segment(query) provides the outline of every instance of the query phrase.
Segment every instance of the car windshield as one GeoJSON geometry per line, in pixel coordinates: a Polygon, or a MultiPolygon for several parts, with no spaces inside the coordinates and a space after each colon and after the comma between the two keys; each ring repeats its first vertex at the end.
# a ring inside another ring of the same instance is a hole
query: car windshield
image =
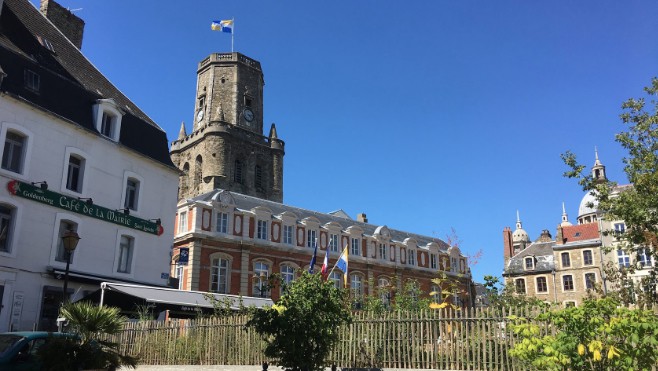
{"type": "Polygon", "coordinates": [[[0,337],[0,355],[2,355],[8,350],[15,344],[23,338],[24,337],[16,335],[8,334],[1,334],[0,337]]]}

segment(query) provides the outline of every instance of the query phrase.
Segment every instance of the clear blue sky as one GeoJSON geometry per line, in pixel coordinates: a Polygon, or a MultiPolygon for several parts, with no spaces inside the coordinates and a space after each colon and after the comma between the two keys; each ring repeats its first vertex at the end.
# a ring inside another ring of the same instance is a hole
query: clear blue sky
{"type": "Polygon", "coordinates": [[[574,223],[583,193],[575,181],[561,177],[565,169],[558,155],[571,148],[587,166],[593,165],[595,145],[611,179],[625,183],[621,160],[624,153],[613,137],[622,127],[618,117],[622,100],[642,95],[642,90],[658,72],[658,1],[583,0],[579,1],[391,1],[387,0],[271,1],[59,0],[87,22],[82,52],[116,85],[166,131],[170,141],[176,138],[182,120],[190,132],[194,111],[197,63],[213,52],[230,52],[231,35],[209,30],[212,19],[235,19],[235,50],[261,62],[265,73],[265,128],[275,121],[279,136],[286,142],[284,203],[324,212],[343,209],[352,216],[365,211],[371,223],[443,238],[455,227],[465,254],[484,253],[473,269],[476,281],[486,274],[500,275],[503,269],[502,228],[515,225],[517,209],[532,240],[545,228],[554,236],[565,201],[570,220],[574,223]]]}

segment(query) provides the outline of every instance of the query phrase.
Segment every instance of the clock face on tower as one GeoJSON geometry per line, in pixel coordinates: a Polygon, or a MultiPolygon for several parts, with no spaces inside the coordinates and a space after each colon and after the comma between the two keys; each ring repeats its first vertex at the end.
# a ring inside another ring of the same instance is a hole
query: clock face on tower
{"type": "Polygon", "coordinates": [[[196,116],[197,122],[198,122],[202,121],[204,116],[204,111],[201,109],[200,109],[197,114],[197,118],[196,116]]]}
{"type": "Polygon", "coordinates": [[[248,123],[250,123],[252,122],[254,118],[254,114],[252,110],[248,108],[245,108],[243,112],[243,116],[248,123]]]}

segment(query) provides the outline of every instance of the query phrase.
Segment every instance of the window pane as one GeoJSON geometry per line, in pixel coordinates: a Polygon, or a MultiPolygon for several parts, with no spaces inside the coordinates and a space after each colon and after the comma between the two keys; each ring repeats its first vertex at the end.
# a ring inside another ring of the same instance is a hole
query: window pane
{"type": "Polygon", "coordinates": [[[2,168],[8,170],[18,173],[22,172],[22,165],[23,149],[25,141],[25,137],[12,132],[7,132],[4,149],[3,148],[2,168]]]}
{"type": "Polygon", "coordinates": [[[0,251],[7,252],[11,251],[10,243],[9,243],[11,235],[13,214],[13,210],[5,206],[0,206],[0,251]]]}
{"type": "Polygon", "coordinates": [[[125,198],[124,207],[134,210],[137,210],[138,193],[139,187],[139,182],[133,179],[128,179],[126,185],[126,193],[125,198]]]}
{"type": "Polygon", "coordinates": [[[121,236],[120,244],[119,249],[119,258],[118,267],[117,271],[123,273],[130,273],[131,264],[132,260],[133,246],[133,238],[128,236],[121,236]]]}
{"type": "MultiPolygon", "coordinates": [[[[70,231],[77,232],[77,225],[71,221],[63,220],[60,222],[60,226],[58,236],[58,240],[57,242],[58,246],[56,254],[56,261],[62,262],[66,262],[68,253],[64,247],[62,238],[66,232],[70,231]]],[[[72,259],[74,255],[74,252],[71,252],[70,258],[72,259]]]]}
{"type": "Polygon", "coordinates": [[[77,192],[81,192],[82,184],[83,161],[79,158],[70,155],[68,166],[67,181],[66,188],[73,191],[77,192]]]}
{"type": "Polygon", "coordinates": [[[216,258],[212,260],[211,275],[211,291],[218,293],[228,293],[228,285],[229,265],[229,261],[226,259],[216,258]]]}

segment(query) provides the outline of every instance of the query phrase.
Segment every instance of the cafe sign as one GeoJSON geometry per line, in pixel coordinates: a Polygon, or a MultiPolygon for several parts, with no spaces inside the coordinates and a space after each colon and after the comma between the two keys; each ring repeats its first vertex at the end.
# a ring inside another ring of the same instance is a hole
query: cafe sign
{"type": "Polygon", "coordinates": [[[40,188],[27,183],[16,180],[12,180],[7,183],[7,188],[10,193],[17,196],[72,212],[129,228],[160,236],[164,231],[162,226],[151,221],[135,217],[116,210],[110,209],[100,206],[55,192],[40,188]]]}

